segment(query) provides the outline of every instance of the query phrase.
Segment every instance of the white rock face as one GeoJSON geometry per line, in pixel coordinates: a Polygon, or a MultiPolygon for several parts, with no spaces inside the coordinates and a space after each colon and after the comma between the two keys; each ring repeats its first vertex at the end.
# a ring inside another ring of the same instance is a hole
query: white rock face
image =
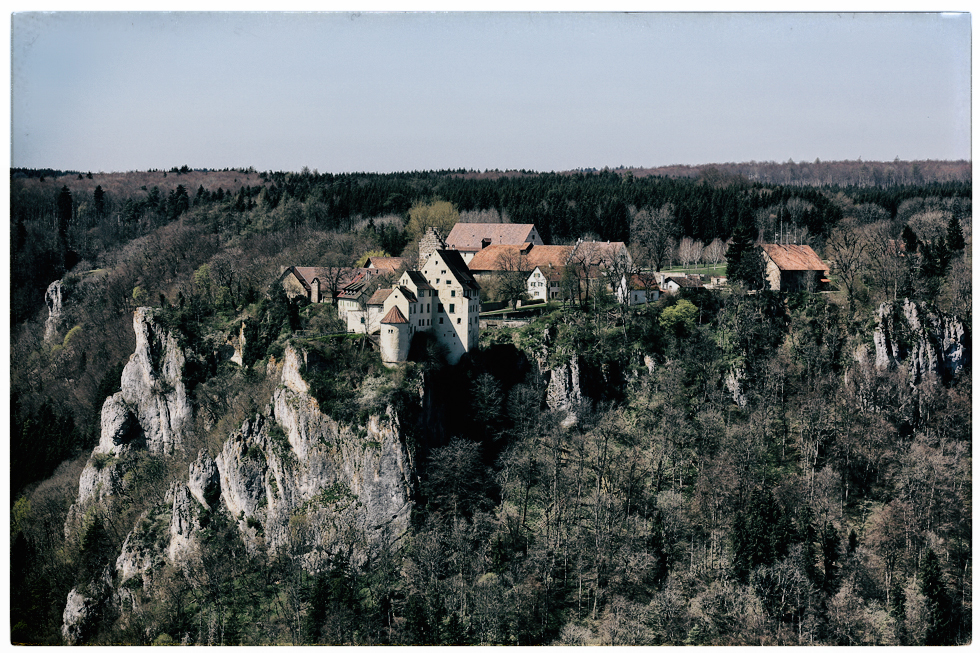
{"type": "Polygon", "coordinates": [[[907,364],[910,383],[915,387],[926,373],[932,373],[944,378],[949,378],[961,370],[969,355],[966,339],[965,327],[961,321],[955,317],[922,311],[915,303],[905,299],[900,304],[888,302],[880,305],[876,313],[877,326],[873,335],[875,350],[875,366],[879,371],[907,364]]]}
{"type": "Polygon", "coordinates": [[[744,368],[732,368],[726,375],[724,379],[725,384],[736,404],[741,407],[745,407],[747,403],[747,399],[744,392],[743,385],[745,377],[745,372],[744,368]]]}
{"type": "Polygon", "coordinates": [[[113,607],[113,597],[111,593],[111,584],[110,569],[106,566],[100,577],[92,580],[87,587],[81,590],[77,588],[70,591],[68,596],[63,614],[62,636],[66,644],[71,645],[82,644],[91,633],[97,621],[108,611],[113,607]]]}
{"type": "Polygon", "coordinates": [[[136,349],[122,373],[121,398],[134,414],[143,430],[147,446],[151,453],[170,454],[181,447],[184,437],[190,433],[193,425],[193,413],[183,380],[185,357],[175,337],[153,321],[153,309],[143,307],[136,310],[134,318],[134,329],[136,336],[136,349]]]}
{"type": "Polygon", "coordinates": [[[78,498],[69,511],[65,526],[66,535],[74,529],[89,506],[97,503],[109,509],[111,499],[120,489],[125,470],[121,469],[121,456],[133,450],[147,450],[155,454],[169,455],[176,451],[190,432],[193,424],[192,408],[183,383],[184,355],[173,335],[166,332],[153,320],[153,309],[139,308],[134,314],[134,328],[136,335],[136,347],[121,376],[121,391],[108,398],[102,406],[100,440],[80,477],[78,498]]]}
{"type": "Polygon", "coordinates": [[[307,538],[312,551],[305,561],[314,568],[319,558],[352,537],[356,539],[355,557],[363,557],[376,541],[397,539],[408,527],[411,503],[409,497],[411,465],[401,440],[393,409],[384,416],[372,416],[363,428],[340,425],[320,412],[316,401],[308,395],[286,387],[288,362],[283,373],[284,384],[275,393],[271,417],[259,415],[243,424],[239,432],[229,438],[216,462],[221,481],[221,498],[228,511],[237,519],[245,537],[254,541],[257,535],[254,523],[261,523],[265,545],[272,551],[289,544],[291,518],[302,517],[307,538]]]}
{"type": "Polygon", "coordinates": [[[194,540],[196,532],[200,530],[194,517],[197,507],[192,500],[190,491],[187,486],[180,484],[173,489],[174,496],[171,511],[170,530],[169,528],[170,541],[167,547],[167,555],[171,562],[179,561],[187,553],[194,550],[194,540]]]}
{"type": "Polygon", "coordinates": [[[285,350],[281,382],[284,386],[294,392],[304,394],[309,392],[308,384],[303,380],[300,371],[300,366],[306,362],[303,354],[291,346],[287,346],[285,350]]]}
{"type": "Polygon", "coordinates": [[[62,636],[66,644],[75,645],[83,641],[85,627],[91,619],[92,600],[73,589],[69,594],[63,616],[62,636]]]}
{"type": "Polygon", "coordinates": [[[199,453],[198,458],[189,465],[189,477],[187,485],[194,498],[204,507],[209,507],[214,504],[220,492],[220,480],[217,467],[206,451],[202,449],[199,453]]]}
{"type": "Polygon", "coordinates": [[[45,302],[49,311],[49,316],[46,321],[44,338],[47,343],[55,343],[58,339],[58,330],[61,324],[62,308],[62,280],[56,280],[49,285],[45,294],[45,302]]]}
{"type": "Polygon", "coordinates": [[[552,369],[546,392],[546,401],[549,408],[554,411],[565,411],[567,415],[562,422],[562,427],[569,428],[578,422],[578,412],[583,400],[580,384],[579,356],[573,354],[568,363],[552,369]]]}

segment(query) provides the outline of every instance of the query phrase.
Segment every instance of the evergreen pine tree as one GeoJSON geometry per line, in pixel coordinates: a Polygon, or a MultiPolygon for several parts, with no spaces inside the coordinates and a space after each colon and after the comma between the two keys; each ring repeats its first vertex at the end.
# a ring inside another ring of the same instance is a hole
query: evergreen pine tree
{"type": "Polygon", "coordinates": [[[921,570],[920,588],[926,602],[929,621],[925,638],[925,645],[943,645],[952,643],[952,606],[942,576],[942,572],[939,560],[933,550],[929,548],[925,555],[921,570]]]}
{"type": "Polygon", "coordinates": [[[97,218],[103,217],[105,213],[105,194],[100,184],[99,186],[98,184],[93,194],[93,201],[97,218]]]}
{"type": "Polygon", "coordinates": [[[946,242],[948,249],[952,252],[962,252],[965,248],[965,240],[959,219],[954,215],[950,220],[947,227],[947,235],[946,242]]]}
{"type": "Polygon", "coordinates": [[[902,238],[905,244],[906,252],[910,254],[916,252],[918,247],[918,238],[914,230],[912,230],[907,224],[902,231],[902,238]]]}
{"type": "Polygon", "coordinates": [[[729,280],[741,284],[749,289],[757,290],[763,288],[764,272],[765,268],[760,249],[755,245],[753,232],[754,226],[749,218],[742,215],[733,235],[733,240],[726,254],[727,266],[727,276],[729,280]]]}
{"type": "Polygon", "coordinates": [[[58,228],[58,236],[61,247],[66,253],[68,246],[67,236],[70,221],[72,217],[73,209],[73,202],[71,192],[67,186],[63,186],[57,200],[58,228]]]}

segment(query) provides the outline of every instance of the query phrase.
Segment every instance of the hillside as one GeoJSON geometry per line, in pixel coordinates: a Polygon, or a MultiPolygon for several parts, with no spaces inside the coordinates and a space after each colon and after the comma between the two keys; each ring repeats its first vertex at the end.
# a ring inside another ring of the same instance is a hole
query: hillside
{"type": "Polygon", "coordinates": [[[12,183],[11,485],[11,625],[15,643],[682,645],[963,644],[972,636],[971,215],[968,181],[870,188],[792,187],[734,179],[723,183],[603,173],[469,180],[447,173],[349,175],[231,172],[15,179],[12,183]],[[549,306],[527,327],[483,329],[479,350],[448,366],[432,342],[419,337],[405,366],[385,368],[370,338],[340,335],[334,307],[288,298],[276,281],[286,265],[349,266],[369,250],[412,255],[411,209],[438,198],[452,201],[462,219],[527,219],[555,239],[624,232],[639,261],[650,216],[667,215],[673,237],[736,239],[765,228],[771,215],[792,224],[834,268],[832,292],[780,294],[757,288],[753,238],[729,258],[727,291],[683,290],[654,304],[625,308],[600,289],[581,305],[549,306]]]}

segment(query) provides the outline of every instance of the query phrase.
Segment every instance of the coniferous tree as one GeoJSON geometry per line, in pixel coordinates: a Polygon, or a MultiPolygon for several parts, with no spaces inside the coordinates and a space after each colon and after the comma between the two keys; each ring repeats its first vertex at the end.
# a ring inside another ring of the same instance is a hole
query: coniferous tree
{"type": "Polygon", "coordinates": [[[965,248],[965,239],[959,219],[954,215],[948,222],[946,243],[948,248],[952,252],[962,252],[965,248]]]}
{"type": "Polygon", "coordinates": [[[97,186],[93,194],[93,201],[97,218],[102,218],[105,214],[105,194],[100,184],[97,186]]]}
{"type": "Polygon", "coordinates": [[[929,622],[926,632],[925,645],[943,645],[952,643],[952,605],[942,575],[939,559],[931,548],[926,552],[921,571],[920,589],[926,601],[929,622]]]}
{"type": "Polygon", "coordinates": [[[741,284],[749,289],[755,290],[763,288],[763,284],[765,268],[760,249],[755,245],[752,226],[748,221],[741,218],[733,235],[733,240],[726,254],[728,279],[741,284]]]}
{"type": "Polygon", "coordinates": [[[918,238],[914,230],[912,230],[907,224],[902,231],[902,238],[905,244],[906,252],[910,254],[916,252],[918,248],[918,238]]]}
{"type": "Polygon", "coordinates": [[[71,192],[67,186],[63,186],[57,200],[58,224],[58,233],[59,243],[62,249],[64,255],[67,253],[68,245],[68,228],[72,217],[73,207],[73,202],[71,192]]]}

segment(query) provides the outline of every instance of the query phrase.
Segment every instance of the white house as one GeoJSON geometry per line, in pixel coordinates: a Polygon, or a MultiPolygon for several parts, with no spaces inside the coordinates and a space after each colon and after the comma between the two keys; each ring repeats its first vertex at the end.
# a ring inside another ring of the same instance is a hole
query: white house
{"type": "Polygon", "coordinates": [[[631,306],[657,302],[660,298],[660,288],[653,274],[645,273],[631,274],[628,280],[624,275],[617,289],[617,299],[622,303],[627,303],[631,306]]]}

